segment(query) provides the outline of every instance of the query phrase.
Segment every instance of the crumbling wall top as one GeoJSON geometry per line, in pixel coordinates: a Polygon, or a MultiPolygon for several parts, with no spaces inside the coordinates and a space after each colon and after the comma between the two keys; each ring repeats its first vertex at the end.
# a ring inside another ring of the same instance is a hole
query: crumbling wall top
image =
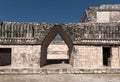
{"type": "Polygon", "coordinates": [[[107,4],[109,5],[104,5],[96,6],[92,7],[92,6],[87,9],[84,13],[83,18],[82,16],[81,22],[92,22],[105,23],[110,22],[108,23],[113,22],[120,22],[120,4],[113,4],[115,5],[107,4]]]}
{"type": "Polygon", "coordinates": [[[113,4],[115,5],[111,4],[108,4],[106,5],[107,4],[99,6],[99,8],[97,9],[102,10],[109,10],[111,11],[118,10],[119,12],[120,8],[120,4],[113,4]]]}

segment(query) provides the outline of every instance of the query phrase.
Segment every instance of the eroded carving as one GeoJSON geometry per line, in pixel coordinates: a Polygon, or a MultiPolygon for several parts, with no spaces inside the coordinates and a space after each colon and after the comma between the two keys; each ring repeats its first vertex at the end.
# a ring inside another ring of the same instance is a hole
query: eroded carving
{"type": "Polygon", "coordinates": [[[85,23],[87,24],[83,23],[79,23],[77,24],[66,24],[62,25],[62,26],[70,37],[71,37],[72,41],[75,42],[73,41],[81,42],[81,40],[86,40],[84,39],[93,40],[97,40],[95,39],[99,40],[103,40],[101,39],[108,40],[113,40],[120,39],[119,34],[120,36],[120,30],[119,32],[120,28],[120,25],[117,23],[110,23],[112,24],[105,23],[107,24],[103,23],[105,24],[91,23],[85,23]]]}
{"type": "Polygon", "coordinates": [[[34,35],[35,33],[34,38],[38,40],[36,41],[41,41],[42,42],[47,34],[48,34],[51,29],[54,25],[50,24],[37,24],[34,29],[34,35]]]}
{"type": "Polygon", "coordinates": [[[43,23],[25,23],[9,22],[1,22],[0,27],[0,43],[3,44],[41,44],[41,43],[44,39],[45,37],[53,26],[54,26],[53,24],[43,23]]]}
{"type": "MultiPolygon", "coordinates": [[[[53,27],[54,27],[54,24],[42,23],[14,23],[4,22],[0,24],[0,44],[41,44],[44,40],[45,38],[53,27]]],[[[89,44],[90,40],[106,40],[109,44],[111,40],[118,40],[116,41],[120,40],[120,23],[71,23],[69,24],[61,24],[57,26],[59,26],[64,29],[64,30],[68,35],[71,39],[73,43],[78,44],[79,44],[87,39],[89,44]],[[109,43],[108,41],[109,39],[109,43]]]]}

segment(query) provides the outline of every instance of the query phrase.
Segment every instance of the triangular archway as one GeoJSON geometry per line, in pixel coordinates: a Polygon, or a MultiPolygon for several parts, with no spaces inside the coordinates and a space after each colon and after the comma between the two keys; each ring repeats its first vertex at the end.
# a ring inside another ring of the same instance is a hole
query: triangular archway
{"type": "Polygon", "coordinates": [[[40,64],[41,67],[45,65],[47,62],[47,49],[49,45],[55,37],[58,33],[59,34],[67,45],[69,49],[68,51],[69,55],[69,63],[71,60],[70,61],[71,57],[71,54],[73,45],[71,39],[70,38],[64,30],[60,25],[55,25],[51,30],[47,36],[45,38],[43,42],[41,47],[41,51],[40,64]]]}

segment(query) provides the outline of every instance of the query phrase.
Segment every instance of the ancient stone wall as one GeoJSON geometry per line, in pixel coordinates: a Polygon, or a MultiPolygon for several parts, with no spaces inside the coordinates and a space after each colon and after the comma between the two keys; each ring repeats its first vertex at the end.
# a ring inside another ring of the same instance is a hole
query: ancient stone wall
{"type": "MultiPolygon", "coordinates": [[[[12,52],[11,53],[11,65],[7,66],[0,66],[0,68],[7,68],[5,67],[10,68],[40,68],[40,60],[41,50],[40,52],[41,48],[40,45],[30,45],[32,46],[28,45],[1,45],[0,48],[11,48],[12,52]]],[[[71,59],[70,64],[71,65],[75,68],[91,68],[89,69],[98,68],[102,68],[107,67],[103,65],[103,46],[95,46],[89,45],[91,46],[79,45],[74,45],[73,48],[71,56],[72,61],[71,59]]],[[[112,46],[111,49],[111,55],[112,55],[110,59],[110,66],[106,66],[108,67],[113,68],[120,68],[120,47],[118,46],[112,46]]],[[[53,56],[57,59],[58,57],[58,59],[64,57],[62,58],[66,58],[66,53],[67,51],[65,47],[67,47],[65,43],[65,45],[52,44],[52,46],[51,44],[49,48],[48,46],[48,52],[50,51],[54,52],[53,53],[57,51],[60,52],[59,54],[65,54],[62,56],[57,56],[58,54],[55,54],[56,56],[53,56]],[[59,46],[62,48],[58,51],[57,49],[58,45],[59,46]],[[62,52],[63,51],[65,52],[62,52]]],[[[55,55],[53,54],[47,53],[49,54],[46,55],[55,55]]]]}
{"type": "MultiPolygon", "coordinates": [[[[0,48],[11,48],[11,65],[10,65],[6,67],[13,68],[39,68],[40,66],[40,52],[41,48],[40,50],[41,46],[39,45],[0,45],[0,48]]],[[[2,67],[3,69],[4,66],[0,66],[0,69],[2,67]]],[[[8,60],[3,60],[6,61],[8,60]]]]}
{"type": "Polygon", "coordinates": [[[110,21],[110,12],[108,11],[99,11],[101,12],[97,12],[97,23],[109,23],[110,21]]]}
{"type": "Polygon", "coordinates": [[[83,45],[80,46],[76,45],[78,46],[74,46],[74,50],[72,54],[73,60],[73,66],[76,68],[98,68],[102,67],[102,47],[100,46],[81,46],[83,45]]]}
{"type": "Polygon", "coordinates": [[[62,25],[62,26],[70,37],[73,42],[73,44],[78,44],[76,45],[80,44],[84,45],[88,44],[97,45],[95,44],[99,45],[103,45],[101,44],[106,45],[119,45],[119,39],[120,41],[119,36],[119,28],[120,30],[119,25],[119,23],[103,23],[105,24],[101,23],[79,23],[75,24],[71,23],[73,24],[66,24],[62,25]]]}
{"type": "Polygon", "coordinates": [[[97,11],[97,23],[109,23],[116,22],[120,22],[120,12],[118,11],[110,11],[112,12],[108,11],[97,11]]]}
{"type": "Polygon", "coordinates": [[[93,44],[95,43],[91,41],[97,40],[96,43],[97,44],[118,44],[120,43],[119,38],[120,40],[119,34],[120,36],[120,30],[119,32],[120,27],[120,23],[88,23],[74,23],[62,24],[54,25],[56,24],[40,23],[17,23],[1,22],[0,31],[0,44],[5,44],[9,45],[22,44],[20,45],[26,44],[35,45],[33,44],[41,45],[44,41],[46,38],[46,37],[53,29],[58,28],[62,29],[62,31],[68,35],[65,36],[69,36],[69,37],[73,43],[74,44],[93,44]],[[97,42],[98,41],[100,42],[97,42]]]}
{"type": "Polygon", "coordinates": [[[76,45],[78,46],[74,46],[74,49],[72,55],[73,59],[72,57],[73,61],[72,59],[73,62],[72,63],[74,67],[79,68],[107,68],[105,67],[114,68],[120,68],[120,47],[118,46],[112,46],[111,49],[111,57],[107,60],[110,62],[107,62],[111,65],[107,66],[104,66],[103,63],[103,47],[105,46],[86,46],[78,45],[80,46],[76,45]]]}
{"type": "Polygon", "coordinates": [[[53,24],[43,23],[33,23],[17,22],[0,22],[0,44],[9,44],[7,45],[11,44],[15,45],[13,44],[41,44],[45,37],[49,32],[54,25],[53,24]]]}
{"type": "Polygon", "coordinates": [[[114,5],[102,5],[93,7],[89,7],[85,12],[83,18],[82,17],[81,22],[87,22],[96,23],[94,22],[99,23],[109,23],[116,22],[120,22],[120,10],[119,12],[120,8],[120,4],[116,4],[114,5]]]}
{"type": "Polygon", "coordinates": [[[111,65],[112,68],[118,68],[119,67],[120,69],[120,47],[116,46],[112,47],[112,52],[111,65]]]}
{"type": "MultiPolygon", "coordinates": [[[[53,40],[51,44],[48,46],[47,53],[47,59],[69,59],[68,50],[69,50],[68,47],[63,40],[59,40],[57,41],[53,40]]],[[[56,38],[56,40],[57,40],[57,39],[56,38]]]]}

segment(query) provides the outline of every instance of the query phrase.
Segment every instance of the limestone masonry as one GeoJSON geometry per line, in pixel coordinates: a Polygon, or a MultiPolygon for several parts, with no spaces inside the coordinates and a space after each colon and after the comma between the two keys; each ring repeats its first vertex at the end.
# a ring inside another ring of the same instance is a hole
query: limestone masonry
{"type": "Polygon", "coordinates": [[[61,72],[60,69],[62,72],[69,73],[67,72],[74,73],[114,73],[120,73],[120,4],[117,4],[113,5],[103,5],[95,7],[89,7],[84,13],[80,23],[55,24],[45,23],[37,23],[15,22],[5,22],[1,21],[0,24],[0,73],[41,73],[46,71],[48,73],[52,72],[56,73],[61,72]],[[50,65],[65,65],[65,69],[57,67],[59,71],[54,70],[51,68],[45,68],[47,69],[43,68],[50,65]],[[62,37],[60,38],[55,38],[58,33],[62,37]],[[67,65],[69,65],[67,69],[66,67],[67,65]],[[51,70],[50,72],[48,71],[51,70]]]}

